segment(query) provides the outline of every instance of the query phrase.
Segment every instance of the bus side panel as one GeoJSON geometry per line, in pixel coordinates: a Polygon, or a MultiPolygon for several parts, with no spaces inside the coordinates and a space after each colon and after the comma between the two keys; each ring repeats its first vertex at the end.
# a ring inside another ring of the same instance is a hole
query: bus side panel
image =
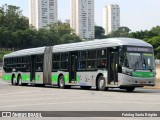
{"type": "Polygon", "coordinates": [[[35,83],[39,84],[43,84],[43,72],[36,72],[35,77],[35,83]]]}
{"type": "Polygon", "coordinates": [[[52,84],[57,85],[58,85],[58,79],[59,75],[63,75],[64,76],[65,84],[65,85],[69,85],[69,72],[59,71],[57,72],[52,72],[52,74],[51,78],[52,84]]]}
{"type": "Polygon", "coordinates": [[[79,80],[78,81],[78,85],[83,86],[89,86],[96,87],[96,79],[99,74],[101,74],[105,77],[106,81],[106,86],[107,84],[107,71],[97,70],[99,71],[91,71],[77,72],[77,76],[79,80]]]}
{"type": "Polygon", "coordinates": [[[11,83],[12,77],[12,73],[5,73],[3,70],[2,75],[2,79],[7,82],[11,83]]]}

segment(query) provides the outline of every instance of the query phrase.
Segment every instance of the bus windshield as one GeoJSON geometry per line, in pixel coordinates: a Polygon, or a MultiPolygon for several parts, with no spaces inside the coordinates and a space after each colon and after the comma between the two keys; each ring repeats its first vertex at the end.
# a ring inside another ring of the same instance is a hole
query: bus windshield
{"type": "Polygon", "coordinates": [[[151,70],[155,69],[155,64],[153,54],[149,53],[127,53],[127,56],[129,68],[136,70],[151,70]]]}

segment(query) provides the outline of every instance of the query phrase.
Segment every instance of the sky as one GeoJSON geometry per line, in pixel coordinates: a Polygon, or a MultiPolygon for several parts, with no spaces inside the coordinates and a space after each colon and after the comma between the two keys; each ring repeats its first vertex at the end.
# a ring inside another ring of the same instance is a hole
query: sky
{"type": "MultiPolygon", "coordinates": [[[[149,30],[153,27],[159,25],[160,25],[160,0],[94,0],[95,2],[95,24],[99,26],[103,26],[103,10],[104,6],[111,4],[118,4],[120,7],[120,17],[121,15],[120,21],[121,21],[119,25],[129,27],[132,31],[149,30]]],[[[70,0],[58,0],[58,19],[60,19],[63,21],[67,19],[70,19],[70,0]]],[[[0,0],[0,6],[4,4],[13,5],[19,6],[22,10],[23,11],[23,15],[28,17],[29,15],[29,9],[28,0],[0,0]]]]}

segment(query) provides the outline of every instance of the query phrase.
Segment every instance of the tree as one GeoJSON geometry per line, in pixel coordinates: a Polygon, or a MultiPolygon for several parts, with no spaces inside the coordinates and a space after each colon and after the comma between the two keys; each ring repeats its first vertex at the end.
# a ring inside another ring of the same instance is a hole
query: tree
{"type": "Polygon", "coordinates": [[[55,42],[55,44],[60,44],[67,43],[78,42],[82,41],[80,38],[80,37],[73,33],[73,29],[71,28],[70,27],[69,23],[63,23],[60,21],[56,22],[58,23],[54,23],[50,25],[49,25],[51,33],[52,31],[52,35],[54,34],[57,38],[58,41],[55,42]]]}
{"type": "Polygon", "coordinates": [[[22,15],[22,12],[19,7],[11,5],[8,5],[6,4],[1,7],[0,8],[0,27],[5,28],[6,28],[11,31],[16,31],[18,29],[24,30],[29,28],[29,22],[28,18],[27,18],[22,15]]]}
{"type": "Polygon", "coordinates": [[[126,27],[122,26],[124,27],[119,27],[118,30],[113,31],[107,36],[110,37],[128,37],[129,36],[129,32],[132,31],[127,27],[126,27]]]}
{"type": "Polygon", "coordinates": [[[151,31],[146,30],[144,31],[139,31],[130,33],[129,37],[140,39],[147,40],[145,39],[149,39],[155,36],[157,36],[157,34],[156,34],[151,31]]]}
{"type": "Polygon", "coordinates": [[[152,38],[147,40],[148,43],[152,44],[155,52],[155,56],[158,58],[160,58],[160,34],[159,36],[153,37],[152,38]]]}
{"type": "Polygon", "coordinates": [[[16,31],[29,29],[29,25],[28,18],[24,17],[22,14],[22,12],[19,7],[11,5],[9,5],[5,4],[4,6],[3,4],[1,8],[0,6],[0,34],[1,38],[0,42],[0,46],[4,48],[11,48],[15,47],[15,42],[16,44],[19,38],[16,37],[15,34],[16,31]]]}
{"type": "Polygon", "coordinates": [[[155,26],[157,27],[153,27],[151,30],[151,32],[157,35],[160,35],[160,26],[155,26]]]}
{"type": "Polygon", "coordinates": [[[98,39],[102,39],[106,36],[104,36],[105,31],[103,27],[99,26],[95,26],[95,38],[98,39]]]}
{"type": "Polygon", "coordinates": [[[55,33],[55,34],[59,36],[63,36],[65,34],[71,34],[73,30],[73,29],[69,27],[71,26],[67,23],[63,23],[60,21],[59,21],[56,23],[50,24],[49,27],[51,31],[55,33]]]}

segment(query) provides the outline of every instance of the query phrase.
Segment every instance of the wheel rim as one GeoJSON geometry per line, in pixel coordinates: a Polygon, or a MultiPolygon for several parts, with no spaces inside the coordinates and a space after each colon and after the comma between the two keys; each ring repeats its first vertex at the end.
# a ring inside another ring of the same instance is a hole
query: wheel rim
{"type": "Polygon", "coordinates": [[[102,89],[104,88],[105,82],[102,78],[99,82],[99,88],[102,89]]]}
{"type": "Polygon", "coordinates": [[[13,85],[16,85],[16,78],[14,76],[13,81],[13,85]]]}
{"type": "Polygon", "coordinates": [[[21,77],[19,77],[19,85],[23,84],[22,83],[21,77]]]}
{"type": "Polygon", "coordinates": [[[64,87],[64,82],[63,78],[60,78],[60,87],[64,87]]]}

